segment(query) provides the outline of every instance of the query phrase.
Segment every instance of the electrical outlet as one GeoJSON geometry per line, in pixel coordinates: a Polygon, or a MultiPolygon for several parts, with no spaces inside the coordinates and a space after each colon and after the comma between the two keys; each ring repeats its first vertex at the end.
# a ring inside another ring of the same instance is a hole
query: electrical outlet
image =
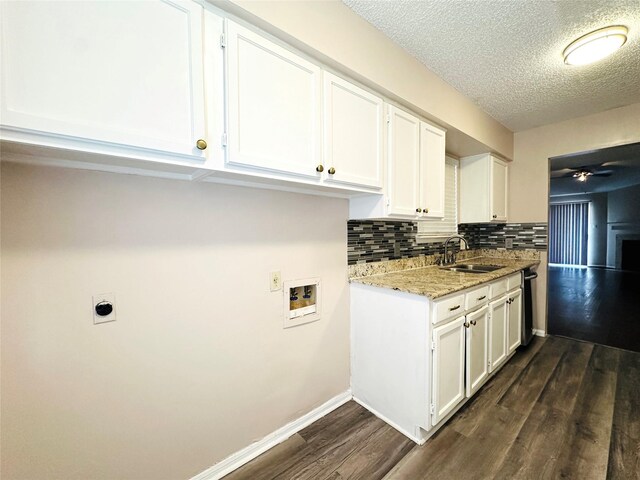
{"type": "Polygon", "coordinates": [[[280,271],[274,271],[270,273],[270,290],[273,292],[280,291],[282,288],[282,282],[281,275],[280,271]]]}
{"type": "Polygon", "coordinates": [[[402,252],[401,251],[401,247],[399,243],[394,243],[394,256],[396,257],[400,257],[402,252]]]}
{"type": "Polygon", "coordinates": [[[513,239],[511,238],[506,238],[505,241],[505,248],[508,249],[512,249],[513,247],[513,239]]]}

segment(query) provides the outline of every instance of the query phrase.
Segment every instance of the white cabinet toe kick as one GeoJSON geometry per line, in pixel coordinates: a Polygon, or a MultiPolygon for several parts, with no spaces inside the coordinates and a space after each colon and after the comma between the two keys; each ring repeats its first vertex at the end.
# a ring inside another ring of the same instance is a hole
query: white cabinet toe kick
{"type": "Polygon", "coordinates": [[[352,392],[355,400],[390,425],[417,443],[422,444],[453,416],[509,359],[520,344],[521,310],[521,273],[518,273],[434,300],[418,295],[357,283],[351,283],[352,392]]]}

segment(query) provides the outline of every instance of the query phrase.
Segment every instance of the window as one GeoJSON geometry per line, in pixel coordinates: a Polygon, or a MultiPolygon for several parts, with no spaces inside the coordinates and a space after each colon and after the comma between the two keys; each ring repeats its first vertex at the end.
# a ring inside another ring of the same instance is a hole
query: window
{"type": "Polygon", "coordinates": [[[451,235],[458,233],[458,179],[459,161],[446,156],[445,173],[445,201],[444,218],[425,220],[418,222],[418,232],[417,237],[422,242],[439,241],[451,235]]]}

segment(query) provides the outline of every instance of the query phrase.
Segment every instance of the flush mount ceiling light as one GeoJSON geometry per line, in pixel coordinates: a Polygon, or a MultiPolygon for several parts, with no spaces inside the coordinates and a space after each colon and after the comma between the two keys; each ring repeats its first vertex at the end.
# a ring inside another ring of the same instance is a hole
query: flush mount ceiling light
{"type": "Polygon", "coordinates": [[[563,54],[565,64],[572,65],[582,65],[592,63],[600,60],[612,54],[626,42],[628,30],[625,26],[609,26],[592,32],[577,39],[566,47],[563,54]]]}

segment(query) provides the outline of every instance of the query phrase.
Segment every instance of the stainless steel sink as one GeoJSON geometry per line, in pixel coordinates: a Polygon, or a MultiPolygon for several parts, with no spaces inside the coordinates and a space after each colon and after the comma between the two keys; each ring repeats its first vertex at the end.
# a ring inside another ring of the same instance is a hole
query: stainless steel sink
{"type": "Polygon", "coordinates": [[[455,264],[450,266],[441,267],[441,269],[447,270],[455,272],[468,273],[473,273],[477,274],[488,273],[505,267],[501,266],[495,265],[486,265],[464,264],[455,264]]]}

